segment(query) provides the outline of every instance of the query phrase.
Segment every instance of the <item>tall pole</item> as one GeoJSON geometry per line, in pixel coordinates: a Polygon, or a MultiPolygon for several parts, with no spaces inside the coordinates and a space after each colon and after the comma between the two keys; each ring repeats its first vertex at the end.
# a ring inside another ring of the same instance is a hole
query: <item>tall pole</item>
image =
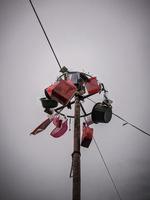
{"type": "Polygon", "coordinates": [[[81,185],[80,168],[80,101],[78,96],[76,96],[75,99],[75,112],[74,129],[74,150],[72,156],[72,161],[73,177],[73,192],[72,199],[75,200],[80,200],[81,194],[81,185]]]}

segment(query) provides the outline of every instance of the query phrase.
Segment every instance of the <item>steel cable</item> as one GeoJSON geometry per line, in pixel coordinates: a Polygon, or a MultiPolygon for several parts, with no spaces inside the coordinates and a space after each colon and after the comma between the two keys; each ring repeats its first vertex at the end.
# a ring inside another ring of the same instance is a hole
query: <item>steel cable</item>
{"type": "Polygon", "coordinates": [[[114,189],[115,190],[117,195],[119,199],[120,200],[122,200],[121,196],[117,187],[114,181],[109,169],[104,158],[98,145],[94,137],[93,138],[94,142],[96,147],[103,162],[107,172],[113,185],[114,189]]]}
{"type": "Polygon", "coordinates": [[[55,52],[49,39],[44,28],[40,19],[34,6],[32,2],[32,0],[27,0],[29,1],[32,8],[35,14],[42,29],[45,36],[50,47],[50,49],[51,49],[53,54],[60,69],[61,71],[62,68],[58,59],[55,52]]]}
{"type": "MultiPolygon", "coordinates": [[[[150,136],[150,134],[141,129],[133,124],[129,122],[123,118],[118,115],[114,113],[112,113],[114,116],[125,122],[126,123],[122,125],[127,125],[127,124],[138,130],[143,133],[149,136],[150,136]]],[[[91,102],[96,103],[96,102],[91,99],[88,97],[88,98],[91,102]]]]}

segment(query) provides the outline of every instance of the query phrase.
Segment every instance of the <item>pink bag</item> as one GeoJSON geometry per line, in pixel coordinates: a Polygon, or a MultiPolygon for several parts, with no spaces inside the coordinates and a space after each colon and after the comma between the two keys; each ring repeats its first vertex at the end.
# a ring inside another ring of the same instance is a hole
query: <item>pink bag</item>
{"type": "Polygon", "coordinates": [[[60,116],[56,116],[58,115],[54,116],[53,123],[57,128],[60,128],[62,124],[62,121],[64,120],[60,119],[60,116]]]}
{"type": "Polygon", "coordinates": [[[86,147],[84,148],[88,148],[92,140],[93,136],[93,128],[90,128],[90,127],[86,125],[87,126],[83,125],[83,131],[82,135],[81,146],[86,147]]]}
{"type": "Polygon", "coordinates": [[[65,119],[61,124],[61,126],[60,127],[56,127],[50,134],[52,136],[56,138],[60,137],[67,131],[68,127],[68,123],[66,122],[69,120],[65,119]]]}
{"type": "Polygon", "coordinates": [[[95,94],[101,91],[101,87],[98,83],[96,79],[96,77],[91,77],[85,85],[87,90],[88,94],[95,94]]]}

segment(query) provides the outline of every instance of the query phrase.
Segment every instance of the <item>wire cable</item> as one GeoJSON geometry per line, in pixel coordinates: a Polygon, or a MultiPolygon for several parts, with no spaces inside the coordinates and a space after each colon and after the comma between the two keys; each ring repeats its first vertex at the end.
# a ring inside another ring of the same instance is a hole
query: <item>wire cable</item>
{"type": "Polygon", "coordinates": [[[28,0],[35,14],[42,29],[45,36],[50,47],[50,49],[51,49],[53,54],[60,69],[61,71],[62,68],[58,59],[55,52],[49,39],[43,26],[40,19],[34,6],[32,2],[32,0],[28,0]]]}
{"type": "MultiPolygon", "coordinates": [[[[114,116],[125,122],[125,124],[123,124],[123,126],[128,124],[129,125],[143,133],[149,136],[150,136],[150,134],[141,129],[133,124],[129,122],[123,118],[118,115],[114,113],[112,113],[114,116]]],[[[88,98],[91,102],[96,103],[95,101],[94,101],[88,97],[88,98]]]]}
{"type": "Polygon", "coordinates": [[[121,120],[125,122],[126,123],[122,125],[127,125],[128,124],[141,132],[149,136],[150,136],[150,134],[146,132],[138,127],[127,121],[118,115],[114,113],[112,113],[112,114],[121,120]]]}
{"type": "MultiPolygon", "coordinates": [[[[96,141],[94,137],[93,138],[94,142],[96,147],[103,162],[107,172],[113,185],[114,189],[115,190],[117,195],[119,199],[120,200],[122,200],[121,196],[114,181],[112,176],[109,170],[104,158],[96,141]]],[[[86,117],[84,117],[85,122],[87,122],[86,119],[86,117]]],[[[82,110],[82,112],[84,112],[83,108],[82,110]]],[[[81,103],[80,105],[82,105],[81,103]]],[[[80,107],[82,108],[84,107],[80,107]]]]}
{"type": "Polygon", "coordinates": [[[122,200],[121,196],[117,187],[114,181],[109,169],[107,165],[103,155],[102,154],[98,145],[94,137],[93,138],[94,142],[96,147],[103,162],[107,172],[109,176],[115,191],[116,191],[117,197],[118,195],[119,200],[122,200]]]}

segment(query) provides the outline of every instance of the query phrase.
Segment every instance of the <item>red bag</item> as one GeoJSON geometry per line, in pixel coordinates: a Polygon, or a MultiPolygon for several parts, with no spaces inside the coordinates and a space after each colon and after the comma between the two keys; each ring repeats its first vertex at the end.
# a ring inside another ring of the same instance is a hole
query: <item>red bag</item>
{"type": "Polygon", "coordinates": [[[51,131],[50,135],[56,138],[61,137],[63,135],[65,135],[63,134],[67,131],[68,127],[67,119],[65,119],[61,124],[61,126],[59,127],[54,128],[52,132],[51,131]]]}
{"type": "Polygon", "coordinates": [[[101,88],[101,87],[98,83],[96,79],[96,77],[91,77],[85,85],[87,90],[88,94],[95,94],[99,92],[100,92],[101,88]]]}
{"type": "Polygon", "coordinates": [[[49,87],[45,89],[45,94],[47,98],[51,98],[53,89],[59,84],[57,82],[53,84],[49,86],[49,87]]]}
{"type": "Polygon", "coordinates": [[[91,128],[87,126],[83,126],[83,132],[82,137],[81,146],[88,148],[92,140],[93,136],[93,128],[91,128]]]}
{"type": "Polygon", "coordinates": [[[52,98],[53,98],[63,105],[65,105],[69,103],[69,102],[72,98],[77,90],[76,86],[75,86],[71,80],[61,80],[54,88],[52,91],[52,98]]]}

